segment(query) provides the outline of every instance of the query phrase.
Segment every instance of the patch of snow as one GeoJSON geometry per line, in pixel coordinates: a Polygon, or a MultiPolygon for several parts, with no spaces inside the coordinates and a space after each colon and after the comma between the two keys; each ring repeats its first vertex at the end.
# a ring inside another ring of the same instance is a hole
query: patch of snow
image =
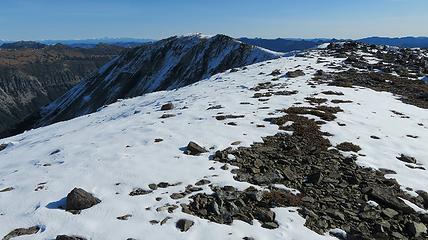
{"type": "Polygon", "coordinates": [[[404,199],[400,197],[399,197],[400,199],[415,211],[415,212],[423,214],[428,214],[428,211],[424,209],[420,208],[420,207],[413,203],[408,200],[404,199]]]}

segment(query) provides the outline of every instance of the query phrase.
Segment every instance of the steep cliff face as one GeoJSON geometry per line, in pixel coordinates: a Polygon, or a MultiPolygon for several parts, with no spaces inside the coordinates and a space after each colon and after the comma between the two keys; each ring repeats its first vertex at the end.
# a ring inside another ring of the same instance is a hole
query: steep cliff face
{"type": "Polygon", "coordinates": [[[114,102],[118,99],[134,97],[151,92],[179,88],[193,83],[225,70],[243,66],[271,59],[278,58],[280,54],[243,43],[224,35],[218,35],[211,37],[207,37],[199,35],[173,37],[130,50],[110,62],[101,68],[97,74],[78,84],[63,96],[42,109],[39,113],[35,114],[24,124],[25,128],[43,126],[69,119],[89,113],[95,112],[98,108],[114,102]]]}
{"type": "Polygon", "coordinates": [[[81,80],[92,75],[97,69],[123,50],[119,47],[102,45],[92,49],[85,49],[73,48],[62,45],[56,45],[40,48],[0,49],[0,132],[4,131],[45,105],[49,103],[62,95],[81,80]]]}

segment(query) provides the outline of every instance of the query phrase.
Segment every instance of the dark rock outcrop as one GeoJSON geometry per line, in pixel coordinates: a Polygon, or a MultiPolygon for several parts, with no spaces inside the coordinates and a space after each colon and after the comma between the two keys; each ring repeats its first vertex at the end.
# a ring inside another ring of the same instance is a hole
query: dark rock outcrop
{"type": "Polygon", "coordinates": [[[62,45],[48,46],[29,48],[0,49],[0,137],[14,134],[14,125],[22,121],[28,116],[43,106],[51,102],[62,95],[76,84],[95,73],[99,67],[103,65],[120,52],[122,48],[114,46],[101,45],[91,49],[87,49],[73,48],[62,45]]]}

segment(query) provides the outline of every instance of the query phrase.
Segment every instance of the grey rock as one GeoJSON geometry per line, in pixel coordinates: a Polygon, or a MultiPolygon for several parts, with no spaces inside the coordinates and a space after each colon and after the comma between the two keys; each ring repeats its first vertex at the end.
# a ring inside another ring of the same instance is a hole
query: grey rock
{"type": "Polygon", "coordinates": [[[413,222],[408,222],[406,225],[406,231],[410,236],[414,237],[418,237],[422,234],[427,232],[427,228],[423,223],[419,223],[415,222],[411,221],[413,222]]]}
{"type": "Polygon", "coordinates": [[[40,229],[40,227],[38,226],[32,226],[34,227],[24,228],[19,228],[12,231],[5,236],[4,236],[2,240],[8,240],[17,237],[25,235],[29,235],[36,234],[40,229]]]}
{"type": "Polygon", "coordinates": [[[144,195],[149,194],[153,192],[152,190],[147,190],[140,188],[136,188],[128,194],[131,196],[133,196],[144,195]]]}
{"type": "Polygon", "coordinates": [[[303,76],[306,74],[301,70],[297,70],[293,71],[290,71],[286,73],[286,76],[290,78],[294,78],[296,77],[303,76]]]}
{"type": "Polygon", "coordinates": [[[58,235],[55,240],[85,240],[87,239],[82,237],[76,236],[72,236],[62,235],[58,235]]]}
{"type": "Polygon", "coordinates": [[[81,210],[89,208],[101,202],[101,200],[95,197],[91,194],[80,188],[75,188],[67,195],[66,206],[66,210],[81,210]]]}
{"type": "Polygon", "coordinates": [[[189,142],[186,149],[186,153],[190,155],[198,155],[202,153],[208,152],[207,150],[196,143],[191,141],[192,142],[189,142]]]}
{"type": "Polygon", "coordinates": [[[398,157],[397,158],[398,160],[408,163],[415,163],[417,162],[415,158],[413,157],[402,154],[398,157]]]}
{"type": "Polygon", "coordinates": [[[185,232],[189,230],[194,224],[194,222],[190,220],[185,219],[181,219],[177,221],[176,226],[181,232],[185,232]]]}
{"type": "Polygon", "coordinates": [[[174,109],[174,107],[175,107],[173,103],[168,103],[166,104],[165,104],[161,106],[161,111],[165,111],[174,109]]]}
{"type": "Polygon", "coordinates": [[[386,217],[390,218],[393,218],[399,214],[398,212],[390,208],[387,208],[382,210],[382,215],[383,213],[386,217]]]}
{"type": "Polygon", "coordinates": [[[8,144],[0,144],[0,151],[1,151],[5,149],[6,149],[7,145],[8,144]]]}
{"type": "Polygon", "coordinates": [[[273,222],[265,222],[267,223],[263,223],[261,226],[261,227],[269,229],[275,229],[279,227],[279,225],[277,223],[273,222]]]}

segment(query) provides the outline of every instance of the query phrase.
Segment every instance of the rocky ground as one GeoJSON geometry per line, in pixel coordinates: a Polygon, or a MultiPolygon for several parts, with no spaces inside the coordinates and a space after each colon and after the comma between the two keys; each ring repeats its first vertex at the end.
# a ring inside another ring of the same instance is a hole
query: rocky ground
{"type": "MultiPolygon", "coordinates": [[[[349,142],[344,142],[334,147],[324,136],[332,136],[327,132],[322,132],[319,127],[327,121],[334,121],[336,113],[343,111],[338,107],[332,107],[324,104],[328,99],[310,97],[305,98],[315,107],[292,107],[280,110],[286,115],[265,120],[271,123],[278,125],[280,129],[291,133],[281,133],[264,138],[262,143],[257,143],[248,148],[226,149],[215,153],[213,160],[225,163],[223,167],[226,171],[229,165],[237,166],[235,179],[264,187],[269,186],[269,191],[258,191],[254,188],[243,191],[238,191],[232,187],[226,188],[213,187],[214,194],[198,194],[192,197],[193,201],[182,210],[218,223],[231,224],[235,219],[251,223],[253,219],[259,220],[264,228],[276,228],[275,215],[269,208],[296,206],[300,207],[299,212],[306,220],[305,225],[315,231],[322,234],[331,229],[343,229],[346,233],[332,233],[340,239],[427,239],[428,213],[417,213],[401,199],[405,199],[424,209],[428,206],[427,192],[418,191],[419,196],[412,196],[401,190],[399,184],[393,179],[383,177],[385,173],[392,174],[393,170],[385,169],[376,170],[359,166],[355,161],[360,147],[349,142]],[[276,188],[274,184],[282,184],[293,189],[294,192],[276,188]],[[321,118],[318,122],[302,115],[312,115],[321,118]],[[350,156],[345,156],[338,151],[354,152],[350,156]],[[230,154],[234,156],[233,162],[229,159],[230,154]]],[[[408,50],[401,50],[394,54],[376,54],[383,62],[371,64],[361,58],[355,56],[358,51],[368,53],[381,47],[352,43],[342,45],[330,44],[328,53],[338,57],[346,57],[345,63],[352,67],[348,70],[327,74],[319,70],[313,78],[314,82],[343,87],[363,86],[378,91],[386,91],[398,95],[403,102],[423,108],[428,108],[428,85],[416,78],[428,73],[428,62],[426,58],[420,58],[420,53],[408,50]],[[391,75],[392,70],[397,75],[391,75]]],[[[264,93],[256,92],[253,97],[269,97],[277,93],[272,82],[267,82],[254,87],[255,91],[268,90],[264,93]]],[[[304,75],[303,71],[297,70],[285,74],[289,77],[296,77],[304,75]]],[[[416,163],[414,158],[404,155],[398,157],[401,161],[416,163]]],[[[323,92],[328,95],[344,95],[336,92],[323,92]]],[[[337,100],[332,103],[344,103],[351,102],[337,100]]]]}

